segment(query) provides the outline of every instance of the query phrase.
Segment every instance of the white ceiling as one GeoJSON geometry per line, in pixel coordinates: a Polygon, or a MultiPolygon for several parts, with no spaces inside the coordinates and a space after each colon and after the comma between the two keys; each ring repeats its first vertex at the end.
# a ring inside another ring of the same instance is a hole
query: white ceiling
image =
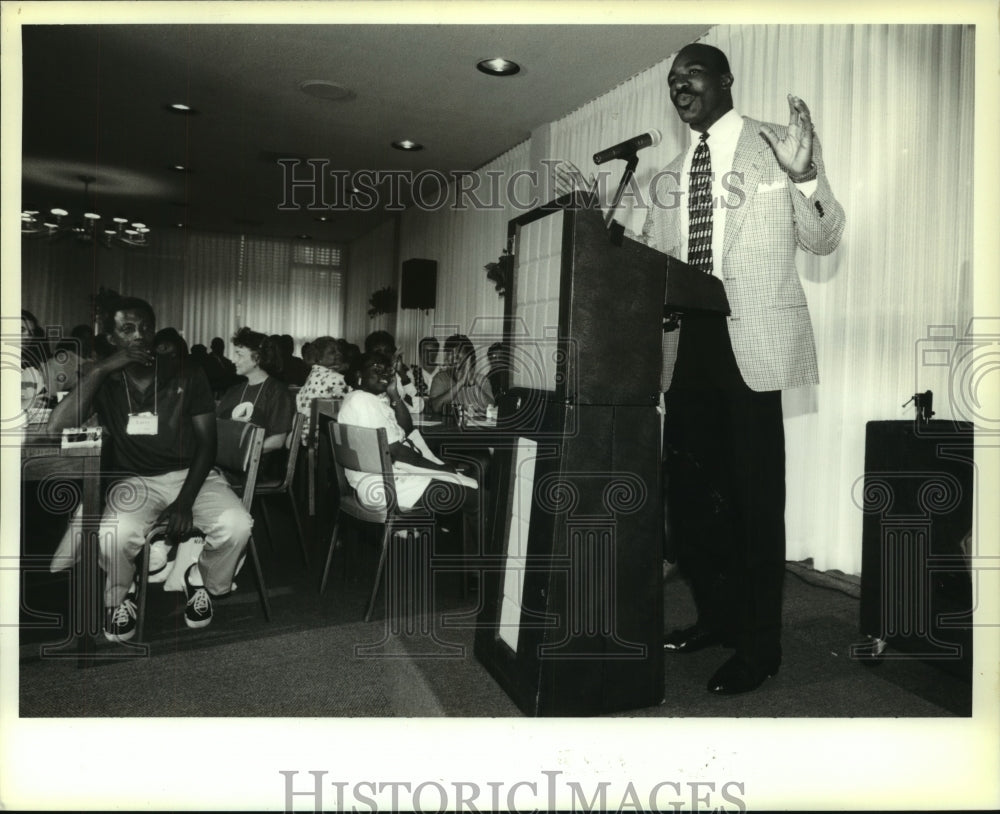
{"type": "Polygon", "coordinates": [[[236,25],[145,25],[25,26],[23,30],[23,205],[44,210],[56,204],[78,213],[85,202],[80,174],[95,176],[92,205],[104,215],[121,213],[147,222],[155,232],[183,221],[189,228],[281,236],[309,233],[316,239],[350,241],[372,228],[384,214],[336,212],[329,223],[316,222],[316,211],[279,211],[283,196],[283,170],[274,162],[278,156],[327,159],[331,170],[474,170],[528,138],[534,128],[558,119],[704,34],[711,25],[236,25]],[[339,102],[314,98],[300,91],[301,82],[320,79],[335,82],[354,91],[354,100],[339,102]],[[511,78],[488,77],[474,69],[479,60],[501,55],[519,62],[523,70],[511,78]],[[389,148],[390,141],[408,137],[426,145],[423,151],[408,154],[389,148]],[[198,116],[180,116],[164,110],[173,101],[186,101],[199,111],[198,116]],[[176,162],[191,166],[189,175],[169,170],[176,162]]]}

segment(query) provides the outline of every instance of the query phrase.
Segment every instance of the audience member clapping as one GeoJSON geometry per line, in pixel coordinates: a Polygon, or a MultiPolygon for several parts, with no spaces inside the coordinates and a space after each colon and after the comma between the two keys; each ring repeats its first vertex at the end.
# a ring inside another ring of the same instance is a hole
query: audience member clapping
{"type": "Polygon", "coordinates": [[[430,409],[436,413],[446,412],[452,405],[460,405],[470,409],[477,413],[486,413],[486,408],[496,403],[488,379],[476,370],[477,362],[474,346],[466,335],[456,334],[447,338],[444,345],[445,363],[441,371],[435,375],[430,391],[429,400],[430,409]]]}

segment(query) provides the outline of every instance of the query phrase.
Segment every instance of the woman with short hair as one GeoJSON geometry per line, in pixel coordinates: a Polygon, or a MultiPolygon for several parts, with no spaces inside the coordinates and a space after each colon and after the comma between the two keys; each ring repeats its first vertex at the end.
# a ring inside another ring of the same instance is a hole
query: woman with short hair
{"type": "Polygon", "coordinates": [[[245,378],[224,392],[216,409],[216,417],[253,423],[265,429],[262,464],[267,460],[269,474],[273,473],[270,453],[282,449],[293,422],[295,410],[294,401],[285,384],[272,374],[280,368],[279,352],[268,336],[243,326],[232,338],[232,356],[237,375],[245,378]]]}

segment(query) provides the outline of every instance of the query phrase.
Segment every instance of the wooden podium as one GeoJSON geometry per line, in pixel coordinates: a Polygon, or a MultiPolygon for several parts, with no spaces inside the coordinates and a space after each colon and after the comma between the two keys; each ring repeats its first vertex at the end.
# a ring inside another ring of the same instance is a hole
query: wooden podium
{"type": "Polygon", "coordinates": [[[508,238],[515,265],[506,298],[504,339],[510,350],[509,389],[499,405],[498,429],[510,440],[495,449],[497,483],[482,600],[475,644],[475,655],[527,715],[594,715],[657,705],[664,698],[662,568],[661,420],[658,411],[663,311],[727,310],[722,283],[628,238],[613,246],[600,213],[590,198],[578,194],[565,197],[510,221],[508,238]]]}

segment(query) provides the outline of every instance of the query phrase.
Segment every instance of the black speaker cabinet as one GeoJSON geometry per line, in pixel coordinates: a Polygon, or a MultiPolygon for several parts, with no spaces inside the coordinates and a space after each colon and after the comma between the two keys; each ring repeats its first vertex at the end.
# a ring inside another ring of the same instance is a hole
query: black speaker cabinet
{"type": "Polygon", "coordinates": [[[436,288],[437,262],[433,260],[416,258],[407,260],[402,263],[400,302],[401,308],[428,310],[435,308],[436,300],[436,288]]]}
{"type": "Polygon", "coordinates": [[[494,455],[498,483],[489,554],[494,567],[485,576],[475,646],[476,656],[527,715],[591,715],[656,705],[665,697],[662,645],[662,503],[660,485],[660,418],[657,412],[666,256],[626,238],[620,246],[612,245],[600,213],[574,197],[520,216],[510,222],[509,242],[514,258],[512,280],[505,299],[505,340],[509,348],[509,390],[499,403],[498,427],[506,436],[494,455]]]}
{"type": "Polygon", "coordinates": [[[888,645],[884,658],[920,658],[971,681],[972,647],[973,574],[969,565],[974,496],[973,425],[963,422],[941,421],[871,421],[866,426],[863,539],[861,590],[861,632],[888,645]]]}

